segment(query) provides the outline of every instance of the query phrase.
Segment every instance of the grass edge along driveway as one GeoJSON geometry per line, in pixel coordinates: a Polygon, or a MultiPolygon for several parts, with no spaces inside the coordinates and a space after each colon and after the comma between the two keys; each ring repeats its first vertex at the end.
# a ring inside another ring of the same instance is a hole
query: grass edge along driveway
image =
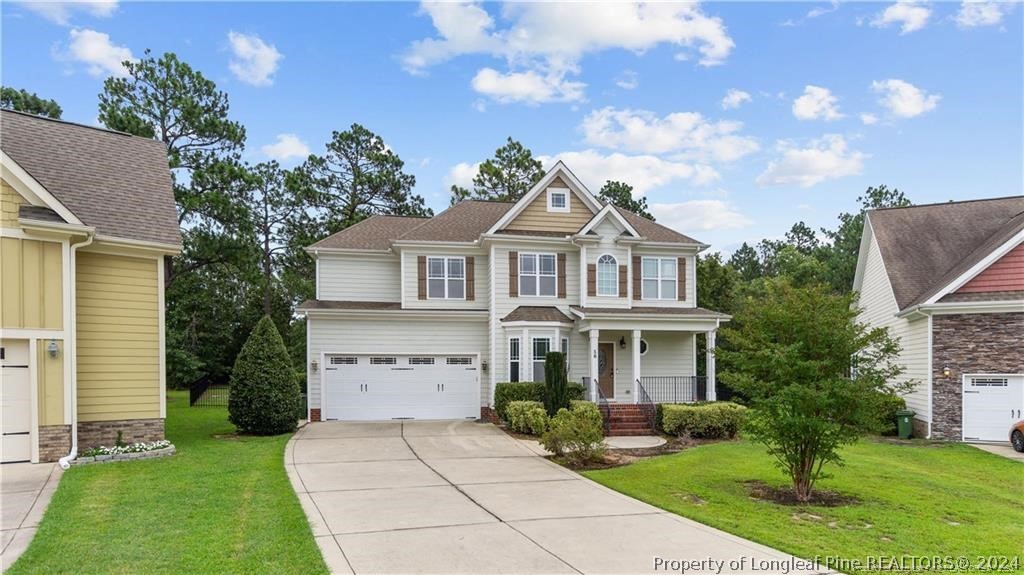
{"type": "Polygon", "coordinates": [[[744,482],[752,480],[785,488],[787,481],[761,446],[744,441],[710,444],[616,468],[585,472],[586,476],[602,484],[666,510],[803,558],[834,556],[864,561],[868,556],[966,556],[973,561],[979,556],[1012,556],[1024,554],[1024,464],[984,452],[967,445],[918,442],[903,444],[868,439],[842,451],[846,466],[832,469],[834,477],[819,481],[818,487],[857,497],[860,503],[844,507],[784,506],[750,498],[744,482]]]}
{"type": "Polygon", "coordinates": [[[306,518],[283,469],[283,452],[290,435],[267,437],[235,437],[225,408],[210,407],[188,408],[188,392],[171,392],[167,401],[166,437],[177,446],[177,454],[167,458],[75,467],[66,472],[31,545],[6,574],[43,573],[290,573],[315,574],[327,572],[306,518]]]}

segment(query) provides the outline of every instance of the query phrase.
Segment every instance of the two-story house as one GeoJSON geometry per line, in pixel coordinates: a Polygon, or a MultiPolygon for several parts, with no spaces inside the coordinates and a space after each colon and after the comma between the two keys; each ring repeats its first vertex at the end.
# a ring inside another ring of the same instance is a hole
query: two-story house
{"type": "Polygon", "coordinates": [[[713,352],[716,328],[730,317],[696,306],[696,255],[708,246],[669,228],[599,200],[560,162],[517,202],[464,201],[431,218],[374,216],[312,245],[307,250],[316,259],[316,297],[298,308],[307,318],[309,416],[311,420],[448,419],[488,416],[497,382],[544,380],[544,355],[550,351],[566,352],[570,379],[587,384],[591,398],[613,402],[714,400],[714,353],[707,353],[707,384],[696,376],[697,334],[705,333],[708,348],[713,352]]]}

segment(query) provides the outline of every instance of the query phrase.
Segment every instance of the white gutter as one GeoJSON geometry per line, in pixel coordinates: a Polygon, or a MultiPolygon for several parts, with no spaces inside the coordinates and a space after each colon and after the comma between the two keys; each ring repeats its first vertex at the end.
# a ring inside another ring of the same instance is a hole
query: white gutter
{"type": "MultiPolygon", "coordinates": [[[[71,447],[69,454],[59,459],[58,463],[62,469],[66,470],[70,468],[70,462],[78,456],[78,440],[77,385],[77,289],[71,298],[70,323],[67,331],[72,344],[70,345],[71,355],[71,447]]],[[[78,248],[85,247],[93,243],[95,235],[88,235],[84,241],[70,245],[69,256],[71,260],[69,268],[68,289],[75,290],[77,270],[76,253],[78,248]]]]}

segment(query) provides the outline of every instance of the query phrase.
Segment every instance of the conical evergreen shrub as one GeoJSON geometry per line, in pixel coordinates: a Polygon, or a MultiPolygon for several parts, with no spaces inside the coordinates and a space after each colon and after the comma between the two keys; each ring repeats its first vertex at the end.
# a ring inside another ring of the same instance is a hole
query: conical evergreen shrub
{"type": "Polygon", "coordinates": [[[296,381],[287,349],[281,336],[269,315],[265,315],[253,330],[236,359],[230,380],[230,391],[228,404],[229,420],[243,433],[258,435],[273,435],[294,431],[297,423],[296,415],[301,399],[299,386],[296,381]]]}
{"type": "Polygon", "coordinates": [[[548,352],[545,357],[545,409],[552,418],[560,409],[569,407],[569,399],[565,355],[560,352],[548,352]]]}

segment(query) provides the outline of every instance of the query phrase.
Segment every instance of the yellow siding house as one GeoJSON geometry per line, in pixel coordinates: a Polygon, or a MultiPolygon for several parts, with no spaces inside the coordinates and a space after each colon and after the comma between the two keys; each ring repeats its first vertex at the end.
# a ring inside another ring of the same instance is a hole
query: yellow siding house
{"type": "Polygon", "coordinates": [[[163,440],[165,411],[164,276],[166,258],[180,252],[181,242],[165,146],[160,142],[96,128],[4,110],[0,114],[0,382],[2,440],[0,454],[3,462],[68,460],[87,447],[113,444],[119,432],[126,442],[163,440]]]}

